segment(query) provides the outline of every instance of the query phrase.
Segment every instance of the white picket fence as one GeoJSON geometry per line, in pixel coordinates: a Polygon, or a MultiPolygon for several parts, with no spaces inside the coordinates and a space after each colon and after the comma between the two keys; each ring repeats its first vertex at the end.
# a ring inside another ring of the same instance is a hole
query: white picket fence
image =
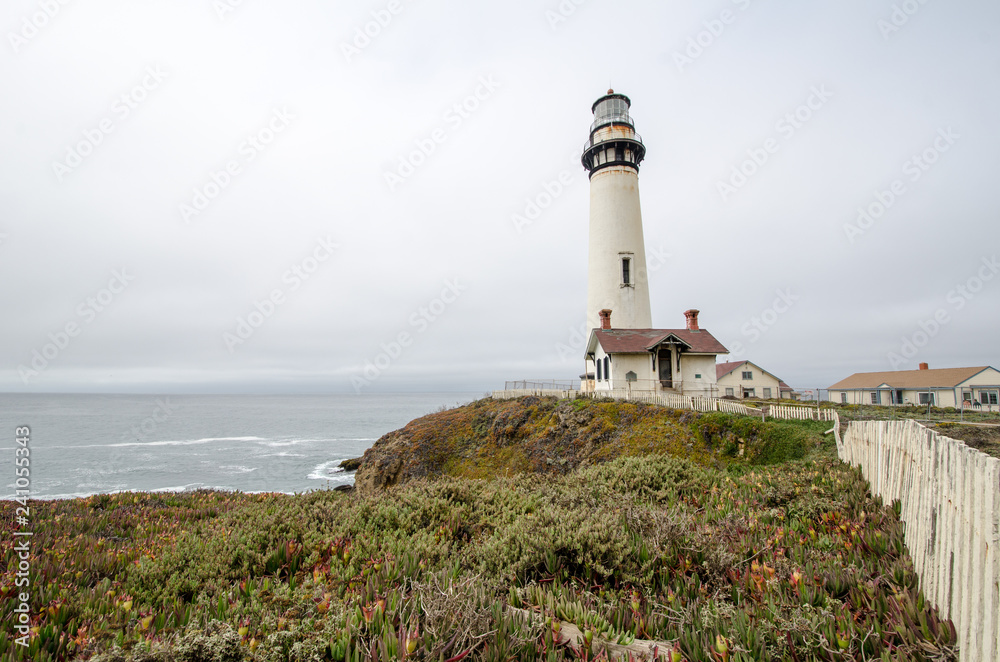
{"type": "Polygon", "coordinates": [[[825,409],[813,407],[778,405],[766,405],[767,415],[775,418],[805,420],[835,421],[839,422],[839,416],[835,409],[825,409]]]}
{"type": "Polygon", "coordinates": [[[884,502],[900,501],[906,541],[925,594],[957,627],[961,659],[965,662],[992,662],[1000,660],[1000,461],[925,427],[916,421],[853,421],[838,448],[842,460],[860,466],[874,494],[881,496],[884,502]]]}
{"type": "Polygon", "coordinates": [[[813,407],[766,405],[762,408],[753,408],[732,400],[656,392],[645,390],[630,390],[622,389],[591,392],[573,390],[535,389],[512,389],[493,391],[493,397],[499,399],[510,399],[528,396],[555,397],[562,399],[574,399],[578,397],[599,398],[641,402],[679,409],[685,409],[703,412],[717,411],[739,415],[762,416],[784,419],[834,421],[839,429],[839,419],[836,410],[813,407]]]}

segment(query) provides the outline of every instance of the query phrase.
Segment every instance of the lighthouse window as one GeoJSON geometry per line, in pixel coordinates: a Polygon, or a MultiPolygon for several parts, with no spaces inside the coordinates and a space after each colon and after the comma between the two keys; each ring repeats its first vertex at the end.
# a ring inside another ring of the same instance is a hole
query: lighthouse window
{"type": "Polygon", "coordinates": [[[622,275],[623,285],[631,285],[631,258],[622,258],[622,275]]]}
{"type": "Polygon", "coordinates": [[[620,146],[616,147],[616,160],[619,161],[623,161],[625,157],[624,148],[620,146]]]}
{"type": "Polygon", "coordinates": [[[599,122],[610,120],[628,120],[629,107],[623,99],[609,99],[600,103],[596,110],[596,117],[599,122]]]}

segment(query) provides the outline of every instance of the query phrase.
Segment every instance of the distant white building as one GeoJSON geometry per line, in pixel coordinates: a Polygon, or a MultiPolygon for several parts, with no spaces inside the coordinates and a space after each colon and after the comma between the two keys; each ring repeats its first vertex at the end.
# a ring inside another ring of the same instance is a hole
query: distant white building
{"type": "Polygon", "coordinates": [[[930,370],[928,364],[922,363],[919,370],[863,373],[857,373],[831,386],[829,390],[829,397],[832,402],[847,404],[888,405],[931,405],[941,407],[956,407],[963,406],[967,409],[991,411],[1000,411],[1000,371],[989,366],[930,370]]]}
{"type": "Polygon", "coordinates": [[[602,328],[593,330],[589,339],[585,357],[588,366],[595,365],[595,372],[585,375],[584,389],[598,392],[622,389],[672,393],[709,397],[719,397],[715,363],[719,354],[728,354],[728,350],[707,331],[698,327],[698,310],[686,311],[687,327],[682,329],[617,329],[612,327],[612,310],[602,310],[601,315],[602,328]]]}
{"type": "Polygon", "coordinates": [[[750,398],[761,398],[765,399],[780,398],[792,398],[793,391],[776,376],[750,361],[740,361],[736,362],[720,363],[716,365],[716,372],[719,391],[721,397],[750,398]]]}
{"type": "Polygon", "coordinates": [[[802,393],[796,391],[783,381],[779,383],[780,398],[782,399],[798,401],[802,399],[802,393]]]}

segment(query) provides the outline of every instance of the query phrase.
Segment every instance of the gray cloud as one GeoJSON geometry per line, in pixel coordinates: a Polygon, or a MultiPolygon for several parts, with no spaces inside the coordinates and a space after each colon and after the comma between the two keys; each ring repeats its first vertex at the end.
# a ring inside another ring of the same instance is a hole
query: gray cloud
{"type": "Polygon", "coordinates": [[[413,337],[365,389],[483,389],[524,377],[573,378],[581,366],[559,354],[585,316],[588,188],[584,171],[570,159],[586,141],[592,102],[610,85],[629,95],[648,153],[640,177],[647,248],[671,254],[651,277],[654,324],[680,327],[683,309],[699,307],[705,329],[797,387],[824,386],[854,371],[891,369],[890,355],[941,308],[950,318],[912,360],[939,366],[996,364],[1000,276],[989,279],[959,307],[953,296],[1000,248],[995,179],[1000,151],[1000,7],[984,0],[922,4],[885,1],[808,5],[739,1],[663,3],[466,3],[399,0],[339,6],[243,1],[221,17],[211,0],[156,6],[14,0],[0,12],[0,90],[0,306],[0,389],[11,391],[130,390],[346,391],[402,332],[413,337]],[[844,230],[899,179],[906,190],[852,242],[844,230]],[[232,352],[224,339],[277,289],[283,300],[232,352]],[[779,147],[725,200],[718,187],[771,139],[779,147]],[[908,165],[949,128],[961,137],[916,179],[908,165]],[[298,284],[287,276],[328,236],[341,247],[298,284]],[[99,311],[86,305],[123,268],[135,278],[99,311]],[[822,85],[832,95],[788,136],[788,119],[822,85]],[[526,227],[514,222],[565,171],[563,187],[526,227]],[[754,322],[771,306],[779,289],[799,298],[762,331],[754,322]],[[424,314],[452,278],[465,289],[439,312],[424,314]],[[72,151],[88,153],[61,180],[53,167],[72,151]],[[196,201],[196,189],[211,200],[185,224],[180,206],[196,201]],[[20,371],[50,344],[45,367],[25,381],[20,371]],[[264,145],[276,109],[294,117],[264,145]],[[392,188],[385,173],[399,173],[400,157],[413,171],[392,188]],[[46,5],[60,8],[32,33],[46,5]],[[893,7],[920,8],[903,22],[893,7]],[[61,341],[70,323],[80,332],[61,341]]]}

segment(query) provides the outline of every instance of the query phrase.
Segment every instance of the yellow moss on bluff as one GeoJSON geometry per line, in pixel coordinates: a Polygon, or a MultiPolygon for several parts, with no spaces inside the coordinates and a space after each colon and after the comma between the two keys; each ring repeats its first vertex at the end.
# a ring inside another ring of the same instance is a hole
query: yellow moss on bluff
{"type": "Polygon", "coordinates": [[[484,478],[528,472],[563,475],[580,466],[632,456],[665,455],[688,459],[704,466],[721,468],[732,462],[768,463],[803,456],[811,430],[809,423],[767,422],[721,414],[703,414],[638,403],[582,399],[574,400],[528,397],[515,400],[480,400],[461,407],[425,416],[381,438],[365,455],[355,481],[360,489],[386,487],[415,478],[438,475],[484,478]]]}

